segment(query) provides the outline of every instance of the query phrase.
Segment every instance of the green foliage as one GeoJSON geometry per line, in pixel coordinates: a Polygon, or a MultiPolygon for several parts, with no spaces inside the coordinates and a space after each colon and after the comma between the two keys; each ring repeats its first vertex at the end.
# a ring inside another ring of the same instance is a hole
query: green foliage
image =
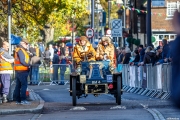
{"type": "Polygon", "coordinates": [[[128,37],[126,41],[129,43],[132,43],[133,39],[132,37],[128,37]]]}
{"type": "MultiPolygon", "coordinates": [[[[114,19],[119,17],[118,16],[117,12],[119,8],[120,7],[116,6],[118,5],[113,2],[109,3],[111,4],[111,8],[110,19],[114,19]]],[[[100,3],[107,14],[108,17],[108,0],[100,0],[100,3]]],[[[110,0],[112,1],[114,0],[110,0]]]]}
{"type": "MultiPolygon", "coordinates": [[[[73,16],[74,20],[74,24],[77,28],[81,30],[84,25],[85,22],[82,22],[85,16],[86,17],[89,13],[90,12],[86,10],[87,6],[88,5],[86,0],[17,0],[13,3],[12,10],[13,16],[12,20],[12,24],[14,29],[12,30],[13,34],[23,36],[23,29],[26,28],[27,30],[26,32],[28,36],[27,36],[30,41],[36,41],[40,30],[43,30],[45,25],[48,25],[55,30],[54,37],[54,39],[56,39],[60,36],[66,36],[71,34],[70,28],[72,24],[71,20],[73,16]]],[[[6,16],[2,17],[0,17],[1,24],[5,27],[7,27],[7,21],[5,20],[6,16]]],[[[4,12],[1,9],[0,12],[4,12]]],[[[3,8],[6,9],[8,8],[3,8]]]]}
{"type": "Polygon", "coordinates": [[[140,45],[140,39],[136,39],[131,37],[128,37],[127,40],[127,42],[135,45],[138,46],[140,45]]]}
{"type": "Polygon", "coordinates": [[[140,39],[135,39],[133,43],[137,46],[141,45],[140,44],[140,39]]]}
{"type": "Polygon", "coordinates": [[[152,36],[151,39],[151,40],[153,44],[156,40],[154,36],[152,36]]]}

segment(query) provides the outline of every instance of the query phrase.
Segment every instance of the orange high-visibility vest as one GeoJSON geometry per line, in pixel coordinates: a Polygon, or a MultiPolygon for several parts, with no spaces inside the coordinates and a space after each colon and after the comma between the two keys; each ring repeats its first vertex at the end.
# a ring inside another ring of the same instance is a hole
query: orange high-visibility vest
{"type": "Polygon", "coordinates": [[[17,53],[18,53],[19,50],[23,50],[22,51],[25,57],[25,61],[28,65],[30,58],[29,60],[29,55],[24,49],[20,48],[16,48],[14,58],[15,58],[14,65],[14,70],[15,70],[19,71],[17,70],[25,71],[29,69],[29,67],[22,65],[19,58],[17,53]]]}
{"type": "MultiPolygon", "coordinates": [[[[1,59],[0,62],[0,71],[9,70],[13,70],[12,67],[11,63],[8,62],[1,58],[0,59],[1,59]]],[[[5,52],[1,52],[0,55],[3,55],[4,53],[5,52]]]]}

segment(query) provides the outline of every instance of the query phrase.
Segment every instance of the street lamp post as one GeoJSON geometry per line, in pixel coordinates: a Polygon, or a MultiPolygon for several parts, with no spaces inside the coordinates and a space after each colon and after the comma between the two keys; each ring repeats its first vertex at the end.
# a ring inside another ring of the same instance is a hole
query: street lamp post
{"type": "Polygon", "coordinates": [[[108,28],[110,28],[110,20],[111,8],[111,0],[108,0],[108,28]]]}
{"type": "Polygon", "coordinates": [[[9,49],[9,53],[11,56],[11,0],[7,0],[8,4],[8,40],[10,45],[9,49]]]}
{"type": "Polygon", "coordinates": [[[151,38],[152,34],[151,29],[151,0],[148,0],[147,3],[147,23],[146,21],[147,29],[146,28],[147,36],[147,45],[150,46],[152,45],[151,38]]]}
{"type": "MultiPolygon", "coordinates": [[[[95,0],[91,0],[91,27],[94,31],[94,16],[95,18],[94,12],[95,4],[95,0]]],[[[95,42],[94,41],[94,35],[91,39],[91,43],[95,42]]]]}

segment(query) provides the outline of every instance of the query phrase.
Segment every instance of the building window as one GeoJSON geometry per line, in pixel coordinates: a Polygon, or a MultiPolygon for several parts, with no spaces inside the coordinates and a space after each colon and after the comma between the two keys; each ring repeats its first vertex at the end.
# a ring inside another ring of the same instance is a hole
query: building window
{"type": "Polygon", "coordinates": [[[178,1],[176,2],[167,2],[167,17],[173,17],[175,11],[178,10],[179,10],[180,2],[178,1]]]}

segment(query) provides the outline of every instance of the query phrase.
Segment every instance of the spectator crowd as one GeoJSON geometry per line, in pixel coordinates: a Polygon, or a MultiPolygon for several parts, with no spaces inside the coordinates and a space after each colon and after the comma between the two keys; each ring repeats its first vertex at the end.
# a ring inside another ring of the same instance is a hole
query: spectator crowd
{"type": "Polygon", "coordinates": [[[163,39],[162,42],[162,46],[159,46],[156,48],[155,49],[153,45],[151,46],[144,47],[143,45],[139,45],[132,53],[130,50],[130,48],[126,47],[118,48],[117,51],[116,55],[117,59],[117,64],[127,64],[139,66],[142,66],[146,64],[152,64],[153,66],[156,65],[165,63],[170,62],[172,61],[171,48],[171,41],[169,44],[166,39],[163,39]]]}

